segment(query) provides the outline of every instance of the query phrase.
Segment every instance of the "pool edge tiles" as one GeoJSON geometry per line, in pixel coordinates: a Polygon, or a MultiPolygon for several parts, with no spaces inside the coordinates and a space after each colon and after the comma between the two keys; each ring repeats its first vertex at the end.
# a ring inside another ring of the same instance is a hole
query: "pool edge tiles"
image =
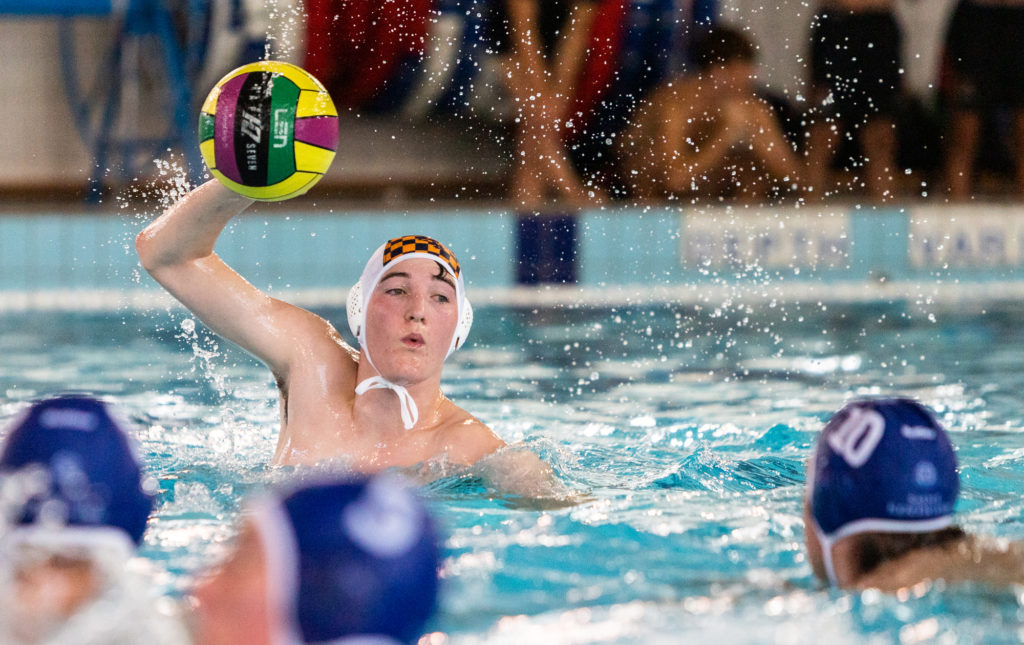
{"type": "Polygon", "coordinates": [[[996,205],[969,208],[941,205],[868,208],[815,206],[624,209],[617,211],[586,211],[581,216],[584,234],[580,255],[582,285],[591,286],[641,285],[646,288],[685,284],[755,286],[785,282],[866,283],[895,281],[946,282],[1014,282],[1024,279],[1024,208],[996,205]]]}
{"type": "Polygon", "coordinates": [[[430,212],[377,212],[365,211],[339,214],[301,213],[285,216],[242,217],[232,222],[231,229],[218,240],[217,251],[232,267],[255,284],[273,291],[301,289],[348,289],[359,277],[367,260],[376,248],[389,239],[409,234],[419,234],[435,238],[451,248],[464,268],[469,282],[477,286],[497,287],[506,286],[513,281],[513,266],[507,259],[515,254],[512,220],[505,213],[490,211],[430,212]]]}
{"type": "Polygon", "coordinates": [[[133,243],[138,223],[131,218],[102,215],[66,215],[49,213],[45,214],[0,217],[0,292],[19,291],[57,291],[75,289],[108,289],[137,284],[139,266],[133,243]]]}
{"type": "MultiPolygon", "coordinates": [[[[522,222],[539,215],[489,210],[267,214],[255,213],[235,220],[218,242],[217,250],[237,271],[262,289],[305,305],[341,305],[373,249],[387,238],[412,232],[433,236],[451,246],[466,269],[468,292],[477,304],[630,303],[660,301],[699,302],[731,297],[862,301],[935,296],[953,300],[1017,299],[1024,290],[1024,209],[1013,205],[985,204],[967,207],[921,204],[908,207],[672,207],[600,209],[558,213],[558,225],[570,232],[555,252],[572,266],[552,277],[533,271],[534,285],[520,285],[524,263],[535,261],[523,235],[548,235],[544,227],[523,227],[522,222]]],[[[166,299],[152,299],[159,287],[139,266],[132,242],[145,223],[134,217],[49,214],[0,217],[0,309],[144,307],[166,299]]]]}

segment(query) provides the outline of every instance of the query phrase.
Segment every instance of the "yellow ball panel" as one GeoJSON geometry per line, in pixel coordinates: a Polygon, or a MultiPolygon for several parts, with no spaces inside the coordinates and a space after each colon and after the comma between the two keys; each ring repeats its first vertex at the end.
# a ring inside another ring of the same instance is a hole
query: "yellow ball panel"
{"type": "Polygon", "coordinates": [[[304,92],[300,93],[296,107],[296,118],[319,116],[339,116],[336,107],[327,92],[323,91],[313,92],[304,92]]]}
{"type": "Polygon", "coordinates": [[[283,61],[258,61],[241,66],[227,74],[221,82],[239,74],[263,71],[282,75],[290,80],[303,90],[326,91],[325,87],[314,77],[300,67],[283,61]]]}
{"type": "Polygon", "coordinates": [[[314,77],[303,69],[295,65],[281,61],[265,61],[268,70],[282,74],[293,82],[301,89],[315,91],[326,92],[326,88],[314,77]]]}
{"type": "Polygon", "coordinates": [[[298,141],[295,141],[295,154],[296,168],[301,171],[306,171],[320,173],[325,173],[330,166],[335,156],[335,151],[325,149],[298,141]]]}
{"type": "Polygon", "coordinates": [[[283,201],[304,194],[323,176],[317,173],[298,171],[285,180],[269,186],[261,187],[246,186],[233,181],[215,169],[211,169],[211,173],[220,181],[233,191],[255,200],[268,202],[283,201]]]}
{"type": "Polygon", "coordinates": [[[201,108],[201,112],[213,115],[216,113],[217,102],[220,95],[222,86],[229,77],[225,77],[208,94],[201,108]]]}
{"type": "Polygon", "coordinates": [[[199,145],[202,158],[208,167],[212,169],[215,167],[215,140],[211,138],[201,142],[199,145]]]}

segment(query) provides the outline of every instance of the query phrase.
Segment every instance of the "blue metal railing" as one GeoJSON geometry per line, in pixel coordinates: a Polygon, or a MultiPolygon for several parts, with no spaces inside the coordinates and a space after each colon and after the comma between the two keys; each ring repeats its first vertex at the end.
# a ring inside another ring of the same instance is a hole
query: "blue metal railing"
{"type": "Polygon", "coordinates": [[[30,16],[102,16],[117,12],[119,7],[123,9],[124,2],[115,0],[0,0],[0,14],[30,16]]]}
{"type": "Polygon", "coordinates": [[[98,198],[104,186],[105,178],[115,177],[123,183],[135,177],[143,166],[170,147],[177,147],[184,155],[190,177],[196,179],[203,168],[195,138],[191,86],[185,67],[185,55],[179,42],[171,12],[163,0],[0,0],[0,16],[57,19],[59,27],[59,47],[65,93],[78,131],[91,154],[94,166],[89,179],[90,199],[98,198]],[[140,65],[152,66],[163,81],[166,100],[160,100],[153,110],[161,113],[165,121],[162,134],[151,138],[125,134],[118,126],[118,118],[128,118],[120,112],[125,91],[139,88],[140,65]],[[85,82],[73,26],[75,19],[83,17],[106,18],[111,22],[111,35],[90,82],[85,82]]]}

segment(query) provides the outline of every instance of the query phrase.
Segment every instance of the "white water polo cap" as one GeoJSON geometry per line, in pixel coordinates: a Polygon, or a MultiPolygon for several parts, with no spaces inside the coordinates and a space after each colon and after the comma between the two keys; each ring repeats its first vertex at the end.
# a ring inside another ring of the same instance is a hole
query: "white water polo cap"
{"type": "Polygon", "coordinates": [[[404,428],[411,429],[418,419],[418,410],[411,396],[403,386],[393,383],[380,375],[370,355],[366,340],[366,309],[374,290],[387,271],[403,261],[418,258],[429,259],[437,262],[454,277],[458,322],[445,358],[464,344],[473,322],[473,310],[465,295],[464,279],[457,258],[446,246],[428,236],[408,235],[389,240],[375,251],[367,263],[359,281],[350,289],[347,301],[347,316],[350,330],[357,339],[362,352],[378,375],[364,380],[357,385],[356,394],[360,395],[371,389],[380,388],[391,389],[399,397],[404,428]]]}

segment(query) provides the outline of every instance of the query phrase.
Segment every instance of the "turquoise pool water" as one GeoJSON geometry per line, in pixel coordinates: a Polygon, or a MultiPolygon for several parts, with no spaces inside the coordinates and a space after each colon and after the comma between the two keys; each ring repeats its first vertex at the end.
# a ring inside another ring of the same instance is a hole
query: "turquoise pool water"
{"type": "MultiPolygon", "coordinates": [[[[897,393],[918,397],[937,411],[958,446],[963,485],[958,517],[969,531],[1024,540],[1024,372],[1024,306],[1010,302],[949,306],[900,301],[826,305],[734,300],[723,305],[553,306],[538,309],[480,305],[470,345],[454,355],[446,373],[446,392],[511,442],[522,442],[551,462],[565,481],[590,496],[583,504],[560,510],[531,510],[488,491],[472,473],[450,473],[423,488],[446,533],[443,604],[430,643],[719,643],[1018,642],[1024,637],[1024,590],[925,587],[903,598],[819,590],[804,559],[801,508],[803,462],[824,419],[852,395],[897,393]]],[[[247,355],[209,335],[182,309],[85,312],[32,311],[0,313],[0,422],[9,419],[26,399],[72,388],[111,396],[137,421],[146,463],[162,486],[159,504],[142,553],[165,572],[158,582],[176,596],[189,586],[194,572],[223,553],[242,497],[290,474],[268,467],[278,425],[276,392],[265,369],[247,355]]],[[[317,310],[342,326],[343,310],[317,310]]]]}

